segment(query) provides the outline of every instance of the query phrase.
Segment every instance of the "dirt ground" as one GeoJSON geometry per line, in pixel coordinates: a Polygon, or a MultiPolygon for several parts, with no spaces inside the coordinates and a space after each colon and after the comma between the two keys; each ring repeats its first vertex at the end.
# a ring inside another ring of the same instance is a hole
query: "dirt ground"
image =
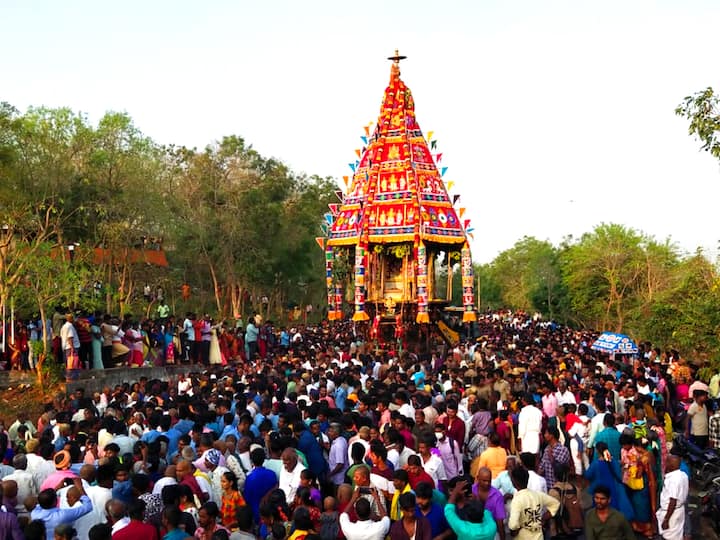
{"type": "Polygon", "coordinates": [[[59,392],[65,393],[64,384],[56,384],[50,385],[46,383],[42,386],[37,382],[30,384],[21,384],[17,386],[4,389],[0,393],[0,418],[4,420],[6,428],[15,420],[17,413],[21,411],[26,412],[34,424],[43,411],[44,404],[52,400],[55,395],[59,392]]]}

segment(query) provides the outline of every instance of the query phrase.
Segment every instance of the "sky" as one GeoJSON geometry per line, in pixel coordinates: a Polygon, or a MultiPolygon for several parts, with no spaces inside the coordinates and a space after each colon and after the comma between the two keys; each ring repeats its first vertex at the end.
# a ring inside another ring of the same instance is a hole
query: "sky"
{"type": "Polygon", "coordinates": [[[23,110],[29,106],[72,107],[96,122],[107,110],[126,111],[144,133],[160,143],[202,147],[227,135],[238,134],[262,154],[280,159],[295,171],[341,179],[348,174],[366,124],[375,122],[390,73],[389,57],[397,49],[409,58],[401,63],[402,78],[414,94],[418,122],[425,133],[432,130],[450,182],[474,228],[473,255],[475,262],[488,262],[526,235],[557,244],[568,235],[578,238],[600,223],[621,223],[662,240],[669,239],[687,254],[700,247],[716,258],[720,239],[716,208],[720,193],[720,162],[704,152],[687,132],[687,122],[673,113],[684,97],[709,86],[720,89],[716,36],[720,21],[720,1],[579,0],[313,1],[98,1],[3,0],[0,11],[0,98],[23,110]]]}

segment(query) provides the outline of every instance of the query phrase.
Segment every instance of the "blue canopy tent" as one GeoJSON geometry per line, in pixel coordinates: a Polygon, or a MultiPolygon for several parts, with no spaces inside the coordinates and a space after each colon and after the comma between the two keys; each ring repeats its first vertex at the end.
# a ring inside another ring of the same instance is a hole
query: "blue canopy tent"
{"type": "Polygon", "coordinates": [[[591,349],[597,351],[613,355],[616,354],[636,354],[638,351],[638,347],[632,339],[625,335],[611,332],[603,332],[591,346],[591,349]]]}

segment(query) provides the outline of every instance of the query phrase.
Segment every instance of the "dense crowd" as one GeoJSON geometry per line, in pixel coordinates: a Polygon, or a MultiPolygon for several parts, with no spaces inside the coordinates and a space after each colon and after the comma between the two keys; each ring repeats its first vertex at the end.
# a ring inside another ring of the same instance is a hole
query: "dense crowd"
{"type": "MultiPolygon", "coordinates": [[[[690,536],[686,505],[689,485],[687,466],[672,452],[674,436],[682,432],[700,447],[720,445],[720,413],[712,413],[709,398],[717,398],[720,374],[707,385],[695,380],[695,368],[675,351],[661,351],[644,342],[636,355],[611,358],[590,349],[595,336],[521,313],[495,312],[479,316],[476,340],[422,354],[409,343],[391,352],[363,342],[350,322],[277,330],[257,319],[231,325],[189,315],[180,323],[168,314],[146,324],[100,316],[87,321],[91,338],[101,342],[91,350],[84,367],[146,363],[153,349],[157,363],[202,362],[172,380],[140,380],[91,394],[80,389],[68,396],[58,394],[38,418],[7,418],[0,432],[2,495],[0,539],[152,539],[373,540],[465,540],[569,538],[583,534],[590,540],[661,536],[673,540],[690,536]],[[113,329],[109,345],[104,341],[103,324],[113,329]],[[590,506],[583,504],[583,494],[590,494],[590,506]]],[[[69,315],[58,322],[56,347],[69,367],[77,347],[77,319],[69,315]]]]}

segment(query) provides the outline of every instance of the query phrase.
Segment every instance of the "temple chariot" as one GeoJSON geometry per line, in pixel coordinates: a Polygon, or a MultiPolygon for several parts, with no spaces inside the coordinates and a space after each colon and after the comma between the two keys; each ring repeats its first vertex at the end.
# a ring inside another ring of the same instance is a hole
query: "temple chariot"
{"type": "Polygon", "coordinates": [[[353,176],[340,204],[333,210],[325,248],[326,274],[329,320],[339,320],[349,316],[355,321],[367,321],[370,335],[382,333],[382,327],[393,327],[395,338],[418,326],[440,324],[442,329],[443,312],[450,303],[454,265],[460,263],[462,284],[462,309],[458,316],[464,323],[475,322],[473,269],[465,222],[461,222],[461,212],[456,211],[438,166],[439,155],[431,152],[435,143],[428,143],[417,121],[412,93],[400,77],[400,60],[405,58],[396,52],[392,59],[390,81],[385,91],[377,123],[373,131],[367,130],[359,160],[351,165],[353,176]],[[343,311],[343,299],[353,306],[352,314],[343,311]]]}

